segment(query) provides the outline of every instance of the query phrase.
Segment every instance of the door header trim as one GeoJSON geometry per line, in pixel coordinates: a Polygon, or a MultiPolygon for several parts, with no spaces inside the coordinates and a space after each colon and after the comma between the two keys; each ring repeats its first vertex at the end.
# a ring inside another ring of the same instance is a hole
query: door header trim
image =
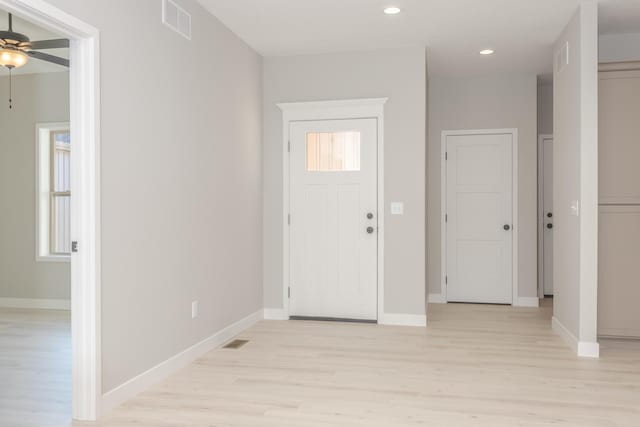
{"type": "MultiPolygon", "coordinates": [[[[352,107],[360,112],[365,107],[369,106],[376,107],[381,107],[387,102],[388,98],[368,98],[364,99],[355,99],[333,100],[322,101],[304,102],[282,103],[276,104],[283,112],[292,111],[300,112],[303,111],[316,111],[326,109],[330,109],[334,111],[337,108],[352,107]]],[[[349,117],[340,117],[344,119],[349,117]]]]}

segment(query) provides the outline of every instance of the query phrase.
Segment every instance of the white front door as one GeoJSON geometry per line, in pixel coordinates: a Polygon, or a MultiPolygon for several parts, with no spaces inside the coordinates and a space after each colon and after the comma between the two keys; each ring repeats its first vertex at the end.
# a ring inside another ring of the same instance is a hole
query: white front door
{"type": "Polygon", "coordinates": [[[377,320],[377,123],[376,119],[291,122],[290,132],[290,235],[291,257],[290,316],[369,320],[377,320]]]}
{"type": "Polygon", "coordinates": [[[512,304],[513,241],[512,168],[513,133],[497,133],[493,134],[463,134],[446,136],[446,277],[446,301],[457,302],[512,304]]]}
{"type": "Polygon", "coordinates": [[[543,238],[543,285],[544,295],[553,295],[553,137],[546,137],[542,139],[542,159],[543,163],[542,168],[543,174],[542,178],[543,182],[542,186],[543,196],[542,194],[543,207],[542,211],[543,217],[543,228],[542,232],[543,238]]]}

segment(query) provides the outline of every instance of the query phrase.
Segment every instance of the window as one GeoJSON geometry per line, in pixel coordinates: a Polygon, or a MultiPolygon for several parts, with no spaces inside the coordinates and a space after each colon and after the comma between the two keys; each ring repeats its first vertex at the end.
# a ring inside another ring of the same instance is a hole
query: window
{"type": "Polygon", "coordinates": [[[360,171],[360,132],[352,131],[345,132],[319,132],[307,133],[306,137],[307,171],[360,171]]]}
{"type": "Polygon", "coordinates": [[[51,200],[50,219],[51,223],[50,232],[50,253],[57,255],[69,255],[71,251],[70,234],[70,136],[69,130],[58,130],[50,132],[51,146],[51,171],[50,188],[51,200]]]}
{"type": "Polygon", "coordinates": [[[68,261],[71,252],[70,219],[71,198],[70,175],[71,149],[69,123],[58,123],[54,124],[37,124],[37,181],[38,185],[37,206],[37,234],[38,238],[37,259],[41,261],[68,261]]]}

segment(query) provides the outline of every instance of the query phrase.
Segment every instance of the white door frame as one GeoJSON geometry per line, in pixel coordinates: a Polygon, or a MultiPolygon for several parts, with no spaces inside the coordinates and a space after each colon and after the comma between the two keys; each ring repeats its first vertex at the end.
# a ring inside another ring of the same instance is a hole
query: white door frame
{"type": "Polygon", "coordinates": [[[283,159],[282,169],[283,175],[283,216],[282,221],[283,237],[283,264],[282,268],[283,276],[282,292],[284,317],[288,319],[289,315],[290,257],[290,229],[289,224],[290,202],[290,167],[289,163],[290,127],[291,122],[302,121],[336,120],[377,118],[377,199],[378,219],[377,296],[378,305],[377,310],[378,323],[382,323],[384,318],[384,169],[384,108],[387,98],[374,98],[370,99],[361,99],[291,103],[283,103],[277,104],[283,113],[283,143],[282,147],[283,159]]]}
{"type": "Polygon", "coordinates": [[[447,288],[446,284],[447,268],[447,240],[446,223],[445,219],[447,204],[447,179],[446,144],[448,136],[488,135],[497,134],[508,134],[512,135],[513,146],[512,147],[512,189],[513,193],[512,198],[513,209],[512,214],[512,228],[513,248],[512,261],[513,265],[512,272],[512,306],[520,305],[518,302],[518,129],[514,128],[506,129],[457,130],[442,131],[441,140],[441,286],[442,302],[447,303],[447,288]]]}
{"type": "Polygon", "coordinates": [[[82,141],[73,145],[71,169],[73,198],[71,208],[72,221],[71,230],[71,240],[78,242],[79,251],[71,255],[72,403],[72,415],[75,420],[96,421],[100,414],[102,395],[101,372],[100,275],[100,120],[99,31],[93,27],[42,0],[0,0],[0,7],[9,12],[70,39],[70,118],[72,141],[82,141]]]}
{"type": "Polygon", "coordinates": [[[538,296],[540,299],[544,298],[544,153],[543,148],[544,140],[553,139],[553,135],[549,134],[540,134],[538,137],[538,296]]]}

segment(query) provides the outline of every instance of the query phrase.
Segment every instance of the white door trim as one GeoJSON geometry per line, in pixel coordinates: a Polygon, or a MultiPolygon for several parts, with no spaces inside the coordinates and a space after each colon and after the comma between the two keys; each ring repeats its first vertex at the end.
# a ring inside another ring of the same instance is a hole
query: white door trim
{"type": "Polygon", "coordinates": [[[72,357],[72,415],[75,420],[95,421],[99,417],[102,398],[101,369],[100,278],[100,96],[99,31],[93,27],[42,0],[0,0],[0,7],[9,12],[70,39],[70,56],[72,64],[70,70],[70,119],[72,140],[82,142],[73,147],[72,173],[75,178],[72,183],[73,198],[71,208],[72,220],[71,239],[78,242],[79,251],[73,254],[71,259],[72,357]]]}
{"type": "Polygon", "coordinates": [[[540,134],[538,137],[538,296],[540,299],[544,298],[544,186],[544,157],[543,144],[546,139],[553,139],[553,135],[549,134],[540,134]]]}
{"type": "Polygon", "coordinates": [[[447,266],[447,248],[446,244],[447,238],[445,217],[447,204],[447,180],[446,145],[447,137],[452,136],[479,135],[504,134],[508,134],[512,135],[513,146],[512,149],[512,163],[513,167],[512,176],[512,185],[513,221],[512,228],[513,232],[512,277],[513,286],[512,291],[512,305],[519,305],[518,290],[518,175],[518,129],[514,128],[506,129],[457,130],[442,131],[441,138],[441,299],[443,303],[447,303],[447,290],[446,286],[447,266]]]}
{"type": "Polygon", "coordinates": [[[378,256],[377,260],[378,280],[377,287],[378,301],[377,314],[379,323],[384,323],[384,158],[384,108],[387,98],[374,98],[370,99],[360,99],[276,104],[283,112],[283,143],[282,147],[283,197],[283,216],[282,221],[283,237],[283,277],[282,292],[284,317],[289,318],[289,298],[288,291],[290,284],[290,231],[288,217],[290,210],[290,179],[289,156],[290,126],[291,122],[300,121],[359,119],[372,118],[377,119],[377,165],[378,229],[378,256]]]}

